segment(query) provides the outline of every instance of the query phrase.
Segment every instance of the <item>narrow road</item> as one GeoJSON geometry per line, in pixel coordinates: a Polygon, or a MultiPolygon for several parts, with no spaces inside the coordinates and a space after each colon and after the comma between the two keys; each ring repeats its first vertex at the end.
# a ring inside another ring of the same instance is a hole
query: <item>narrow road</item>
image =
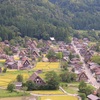
{"type": "Polygon", "coordinates": [[[83,67],[86,74],[87,75],[90,82],[97,90],[100,86],[100,85],[93,76],[91,72],[87,67],[84,61],[84,59],[81,55],[79,51],[76,46],[75,46],[73,41],[72,40],[72,44],[76,53],[79,55],[80,59],[80,60],[83,64],[83,67]]]}

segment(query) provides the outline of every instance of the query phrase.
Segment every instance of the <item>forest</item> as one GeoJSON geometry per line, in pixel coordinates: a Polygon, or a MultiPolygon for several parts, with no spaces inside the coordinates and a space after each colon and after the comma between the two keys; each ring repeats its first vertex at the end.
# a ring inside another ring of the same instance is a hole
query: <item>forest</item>
{"type": "Polygon", "coordinates": [[[98,0],[0,0],[0,36],[2,40],[10,40],[15,37],[18,36],[24,37],[25,36],[34,37],[39,39],[43,39],[45,40],[50,38],[48,37],[55,37],[56,40],[63,40],[67,42],[71,41],[69,39],[72,34],[74,29],[77,30],[81,29],[84,30],[92,30],[90,29],[100,30],[100,24],[99,26],[100,20],[100,11],[99,13],[100,7],[100,1],[98,0]]]}

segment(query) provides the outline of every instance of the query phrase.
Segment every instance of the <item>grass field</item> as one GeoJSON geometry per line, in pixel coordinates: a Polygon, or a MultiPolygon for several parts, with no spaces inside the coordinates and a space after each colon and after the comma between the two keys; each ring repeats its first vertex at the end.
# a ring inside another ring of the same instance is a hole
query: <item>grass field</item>
{"type": "Polygon", "coordinates": [[[44,96],[39,99],[41,100],[78,100],[78,98],[73,96],[44,96]]]}
{"type": "Polygon", "coordinates": [[[32,93],[39,94],[51,94],[54,95],[52,94],[64,95],[64,93],[62,91],[58,90],[47,90],[49,91],[44,90],[41,90],[37,91],[32,91],[32,93]]]}
{"type": "Polygon", "coordinates": [[[51,62],[53,63],[47,62],[38,62],[35,68],[34,69],[38,70],[36,69],[45,70],[54,69],[58,69],[59,67],[59,62],[51,62]]]}
{"type": "MultiPolygon", "coordinates": [[[[0,98],[8,97],[17,97],[18,96],[29,95],[29,93],[26,93],[26,94],[22,92],[10,92],[6,90],[0,89],[0,98]]],[[[1,100],[2,99],[0,99],[0,100],[1,100]]],[[[8,100],[8,99],[7,98],[7,100],[8,100]]]]}
{"type": "MultiPolygon", "coordinates": [[[[79,82],[76,82],[72,83],[67,84],[67,85],[66,87],[66,83],[61,83],[61,87],[67,92],[71,94],[78,94],[79,89],[78,91],[79,82]]],[[[87,85],[89,86],[95,90],[95,89],[92,85],[88,84],[87,85]]]]}

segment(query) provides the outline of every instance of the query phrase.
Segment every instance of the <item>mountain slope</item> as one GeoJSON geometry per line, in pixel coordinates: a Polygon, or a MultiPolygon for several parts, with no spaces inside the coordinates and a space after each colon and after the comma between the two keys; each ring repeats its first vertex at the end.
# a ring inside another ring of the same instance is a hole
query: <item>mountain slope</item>
{"type": "Polygon", "coordinates": [[[14,36],[17,35],[15,32],[17,29],[17,33],[21,32],[21,36],[26,36],[26,35],[31,37],[35,37],[39,39],[44,38],[42,39],[47,39],[51,36],[57,37],[55,38],[58,40],[66,40],[66,36],[68,32],[67,29],[67,25],[65,19],[66,21],[67,17],[66,15],[64,16],[62,11],[53,4],[51,3],[47,0],[0,0],[0,19],[1,30],[0,35],[2,36],[3,40],[6,39],[11,39],[13,37],[10,31],[12,30],[9,30],[13,28],[13,32],[14,36]],[[59,35],[61,34],[61,37],[57,36],[59,35]],[[6,33],[5,32],[5,30],[7,30],[6,33]],[[3,34],[5,33],[5,37],[3,34]],[[10,36],[7,35],[10,34],[10,36]],[[55,34],[56,32],[57,34],[55,34]]]}
{"type": "Polygon", "coordinates": [[[96,29],[100,30],[100,7],[100,0],[0,0],[0,38],[1,36],[3,40],[8,39],[10,40],[16,36],[21,35],[22,37],[26,36],[35,37],[39,39],[44,38],[42,39],[47,39],[51,36],[53,36],[58,40],[65,40],[67,41],[70,34],[69,34],[71,27],[75,29],[96,29]]]}
{"type": "Polygon", "coordinates": [[[48,0],[55,4],[59,6],[61,8],[62,8],[64,14],[71,17],[69,18],[71,19],[70,22],[72,27],[76,29],[98,29],[99,31],[100,27],[100,24],[99,26],[100,20],[100,0],[48,0]]]}

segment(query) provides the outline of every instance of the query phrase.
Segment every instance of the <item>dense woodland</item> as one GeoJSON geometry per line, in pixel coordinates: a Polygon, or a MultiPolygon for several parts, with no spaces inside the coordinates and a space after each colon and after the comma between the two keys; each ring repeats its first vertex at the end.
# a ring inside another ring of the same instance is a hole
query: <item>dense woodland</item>
{"type": "Polygon", "coordinates": [[[89,30],[93,29],[98,30],[100,29],[100,24],[99,26],[100,20],[100,11],[99,13],[100,7],[100,1],[98,0],[0,0],[0,37],[4,40],[8,39],[9,40],[15,37],[20,35],[22,37],[26,36],[33,37],[40,39],[49,39],[49,37],[53,37],[52,36],[56,38],[56,40],[63,40],[67,42],[69,42],[69,38],[72,32],[74,31],[71,29],[84,29],[89,30]]]}

